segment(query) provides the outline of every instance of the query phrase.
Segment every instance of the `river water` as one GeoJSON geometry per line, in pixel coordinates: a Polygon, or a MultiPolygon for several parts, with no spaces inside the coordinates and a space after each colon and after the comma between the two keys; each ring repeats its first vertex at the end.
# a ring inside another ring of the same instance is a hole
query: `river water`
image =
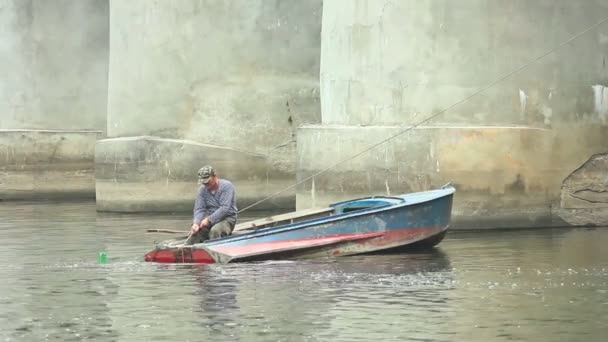
{"type": "Polygon", "coordinates": [[[554,229],[478,232],[451,232],[435,251],[423,253],[348,257],[330,260],[288,262],[284,261],[221,265],[164,265],[143,262],[143,256],[156,241],[171,237],[166,234],[145,234],[146,228],[188,229],[190,218],[184,215],[125,215],[96,213],[94,203],[42,204],[0,202],[0,341],[314,341],[607,341],[608,334],[608,228],[586,229],[554,229]],[[97,257],[100,251],[108,252],[107,264],[98,264],[97,257]]]}

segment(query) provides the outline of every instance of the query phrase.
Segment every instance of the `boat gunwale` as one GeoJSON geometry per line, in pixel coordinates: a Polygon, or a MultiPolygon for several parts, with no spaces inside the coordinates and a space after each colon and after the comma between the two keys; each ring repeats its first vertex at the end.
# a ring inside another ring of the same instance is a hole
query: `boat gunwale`
{"type": "MultiPolygon", "coordinates": [[[[379,199],[392,200],[399,200],[399,202],[397,203],[393,203],[389,204],[392,206],[393,205],[401,204],[406,200],[402,197],[394,196],[371,196],[369,197],[365,197],[348,200],[334,203],[330,204],[328,207],[332,208],[336,208],[342,205],[353,202],[357,202],[367,200],[379,199]]],[[[366,208],[366,209],[370,209],[371,208],[366,208]]],[[[377,208],[379,207],[375,207],[373,208],[377,208]]]]}

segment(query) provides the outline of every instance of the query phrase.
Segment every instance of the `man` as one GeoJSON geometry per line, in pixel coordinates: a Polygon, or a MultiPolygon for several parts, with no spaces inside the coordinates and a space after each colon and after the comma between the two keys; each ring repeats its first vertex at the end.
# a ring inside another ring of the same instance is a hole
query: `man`
{"type": "Polygon", "coordinates": [[[234,186],[230,181],[218,178],[212,166],[208,165],[198,170],[198,177],[200,186],[195,203],[194,208],[193,223],[191,229],[191,235],[186,244],[193,244],[202,242],[209,239],[213,239],[231,235],[235,225],[237,217],[236,194],[234,186]]]}

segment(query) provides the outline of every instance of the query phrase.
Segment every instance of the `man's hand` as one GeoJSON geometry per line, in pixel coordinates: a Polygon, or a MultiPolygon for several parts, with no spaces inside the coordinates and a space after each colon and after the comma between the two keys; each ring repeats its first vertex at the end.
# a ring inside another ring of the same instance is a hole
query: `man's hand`
{"type": "Polygon", "coordinates": [[[201,222],[200,226],[201,228],[205,227],[209,227],[211,225],[208,217],[206,218],[201,222]]]}
{"type": "Polygon", "coordinates": [[[198,231],[200,228],[198,224],[194,223],[193,223],[191,228],[191,232],[194,233],[198,232],[198,231]]]}

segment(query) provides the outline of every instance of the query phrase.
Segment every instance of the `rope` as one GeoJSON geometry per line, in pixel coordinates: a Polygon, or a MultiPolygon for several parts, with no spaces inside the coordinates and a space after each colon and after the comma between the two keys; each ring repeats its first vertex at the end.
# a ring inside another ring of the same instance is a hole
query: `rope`
{"type": "Polygon", "coordinates": [[[273,194],[254,203],[239,211],[240,213],[295,187],[336,167],[356,158],[381,145],[433,119],[458,105],[463,103],[500,83],[518,73],[564,46],[575,40],[595,28],[608,21],[608,16],[571,37],[567,40],[521,66],[509,72],[490,83],[474,93],[460,100],[423,120],[379,142],[372,145],[368,148],[361,151],[322,170],[303,180],[273,194]]]}
{"type": "Polygon", "coordinates": [[[184,262],[184,253],[183,249],[186,248],[191,248],[191,246],[190,245],[186,245],[186,243],[194,233],[193,231],[190,231],[190,233],[186,239],[185,238],[184,243],[178,246],[177,247],[181,249],[182,257],[182,262],[184,262]]]}

